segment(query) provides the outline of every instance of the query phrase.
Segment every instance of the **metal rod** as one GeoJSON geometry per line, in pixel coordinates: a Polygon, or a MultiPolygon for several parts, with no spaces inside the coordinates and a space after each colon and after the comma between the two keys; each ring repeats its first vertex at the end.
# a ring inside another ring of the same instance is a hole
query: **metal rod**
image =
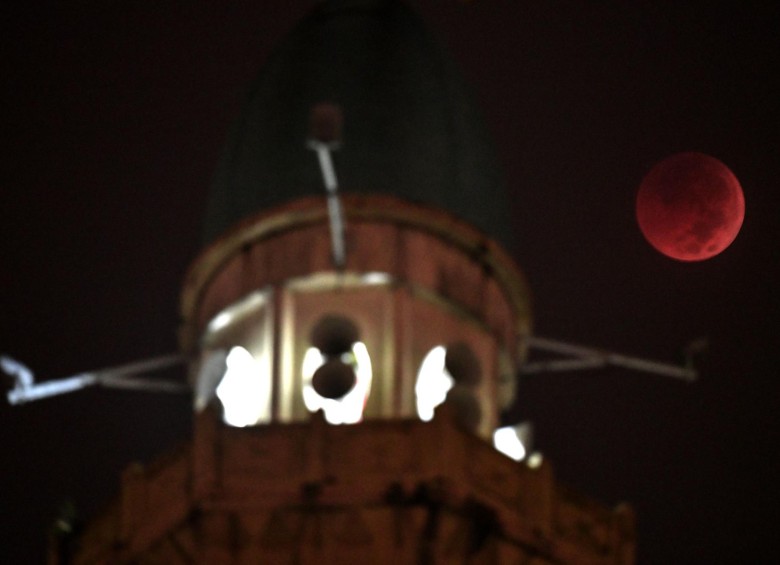
{"type": "Polygon", "coordinates": [[[313,140],[308,143],[317,155],[327,194],[327,201],[331,238],[333,261],[336,267],[343,268],[345,264],[345,252],[344,229],[343,212],[338,193],[338,184],[335,171],[331,157],[331,149],[330,144],[313,140]]]}
{"type": "MultiPolygon", "coordinates": [[[[549,370],[572,370],[602,367],[606,365],[618,366],[638,371],[647,372],[693,382],[697,377],[697,373],[694,369],[675,365],[628,356],[595,348],[577,345],[535,336],[530,336],[527,341],[530,347],[554,353],[576,357],[586,364],[578,367],[575,363],[567,366],[565,361],[555,362],[549,362],[549,370]]],[[[528,365],[532,372],[543,372],[542,364],[533,363],[528,365]]],[[[525,368],[521,368],[521,372],[526,372],[525,368]]]]}
{"type": "Polygon", "coordinates": [[[159,370],[184,363],[187,357],[179,354],[171,354],[94,371],[81,373],[70,377],[37,383],[33,383],[32,374],[26,367],[17,363],[23,370],[16,368],[14,374],[17,378],[16,386],[6,394],[9,402],[14,405],[76,391],[90,386],[101,385],[108,387],[155,391],[178,392],[187,388],[186,385],[169,382],[159,382],[141,379],[129,379],[125,377],[159,370]]]}
{"type": "Polygon", "coordinates": [[[93,375],[80,375],[77,376],[34,384],[29,386],[19,386],[7,392],[7,398],[10,404],[15,405],[76,391],[93,385],[97,383],[97,378],[93,375]]]}
{"type": "Polygon", "coordinates": [[[324,101],[314,105],[311,109],[310,116],[310,133],[307,143],[308,147],[316,152],[327,194],[327,204],[331,236],[332,258],[334,264],[339,270],[344,268],[346,260],[343,211],[338,193],[338,183],[330,152],[339,148],[343,119],[341,108],[335,103],[324,101]]]}
{"type": "Polygon", "coordinates": [[[520,367],[520,372],[524,374],[533,374],[547,372],[569,371],[589,369],[596,369],[605,367],[607,364],[606,360],[602,358],[595,358],[591,359],[571,359],[544,361],[527,363],[520,367]]]}
{"type": "Polygon", "coordinates": [[[96,374],[99,378],[114,377],[143,373],[155,371],[165,368],[182,364],[187,360],[186,356],[179,354],[168,354],[117,366],[89,372],[84,374],[96,374]]]}
{"type": "Polygon", "coordinates": [[[136,390],[152,392],[181,393],[191,391],[190,387],[184,383],[137,378],[113,377],[100,378],[99,385],[108,388],[112,388],[128,390],[136,390]]]}

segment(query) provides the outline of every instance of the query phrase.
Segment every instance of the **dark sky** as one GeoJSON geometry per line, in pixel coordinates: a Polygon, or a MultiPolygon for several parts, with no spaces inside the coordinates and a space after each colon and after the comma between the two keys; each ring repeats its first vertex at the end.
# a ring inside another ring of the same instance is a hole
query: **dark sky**
{"type": "MultiPolygon", "coordinates": [[[[765,563],[776,560],[778,511],[778,364],[778,200],[776,187],[780,172],[779,10],[770,2],[713,2],[694,7],[678,2],[632,2],[629,7],[595,7],[585,2],[519,2],[483,0],[469,4],[419,0],[412,3],[449,47],[471,85],[495,137],[512,199],[517,241],[512,252],[532,284],[537,334],[670,362],[688,341],[706,335],[711,347],[695,385],[621,370],[539,376],[521,383],[519,411],[536,423],[536,445],[552,462],[559,479],[607,503],[630,501],[638,514],[639,564],[765,563]],[[638,183],[654,162],[679,151],[702,151],[726,162],[743,184],[747,209],[742,233],[725,253],[703,263],[681,263],[662,257],[645,242],[634,221],[633,202],[638,183]]],[[[0,9],[1,120],[0,153],[0,351],[24,360],[42,380],[170,352],[176,349],[177,299],[184,271],[198,252],[206,194],[230,121],[237,115],[248,84],[273,47],[313,2],[239,2],[229,3],[149,2],[13,3],[0,9]]],[[[146,461],[189,436],[190,411],[188,398],[92,390],[14,408],[0,402],[0,563],[42,562],[45,534],[63,500],[73,500],[87,516],[113,498],[121,470],[132,460],[146,461]]]]}

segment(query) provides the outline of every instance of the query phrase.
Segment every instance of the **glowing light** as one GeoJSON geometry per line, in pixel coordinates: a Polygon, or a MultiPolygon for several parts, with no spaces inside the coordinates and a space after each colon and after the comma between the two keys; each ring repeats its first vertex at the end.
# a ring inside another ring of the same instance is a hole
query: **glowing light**
{"type": "Polygon", "coordinates": [[[342,356],[342,361],[353,366],[355,370],[356,384],[346,395],[338,399],[332,399],[324,398],[316,392],[311,384],[311,380],[314,373],[324,362],[325,358],[317,348],[311,347],[306,351],[302,364],[303,387],[302,392],[304,403],[310,412],[323,410],[326,421],[332,424],[352,424],[361,421],[364,407],[369,394],[372,380],[372,369],[370,357],[364,342],[355,342],[352,347],[351,351],[342,356]]]}
{"type": "Polygon", "coordinates": [[[268,374],[263,374],[263,365],[257,360],[243,347],[238,346],[231,348],[226,359],[227,371],[216,389],[217,396],[223,404],[224,412],[224,421],[231,426],[242,427],[253,425],[270,419],[270,403],[271,381],[268,374]]]}
{"type": "Polygon", "coordinates": [[[362,275],[362,282],[367,285],[379,285],[388,284],[392,281],[392,277],[388,273],[380,272],[369,272],[362,275]]]}
{"type": "Polygon", "coordinates": [[[418,373],[415,389],[418,416],[424,421],[429,421],[433,419],[435,407],[443,403],[448,392],[454,384],[452,377],[445,370],[446,349],[442,346],[436,346],[424,358],[418,373]]]}
{"type": "Polygon", "coordinates": [[[543,459],[542,455],[537,452],[533,452],[528,458],[527,463],[528,467],[533,468],[538,468],[542,465],[543,459]]]}
{"type": "Polygon", "coordinates": [[[213,334],[230,325],[236,320],[264,306],[268,300],[269,291],[260,290],[251,293],[235,303],[227,307],[210,320],[207,326],[207,334],[213,334]]]}
{"type": "Polygon", "coordinates": [[[509,426],[496,429],[493,435],[493,440],[495,448],[500,452],[517,461],[522,460],[526,455],[526,449],[514,426],[509,426]]]}
{"type": "Polygon", "coordinates": [[[216,332],[225,327],[229,325],[233,318],[233,316],[230,312],[224,311],[215,316],[208,324],[207,329],[210,332],[216,332]]]}

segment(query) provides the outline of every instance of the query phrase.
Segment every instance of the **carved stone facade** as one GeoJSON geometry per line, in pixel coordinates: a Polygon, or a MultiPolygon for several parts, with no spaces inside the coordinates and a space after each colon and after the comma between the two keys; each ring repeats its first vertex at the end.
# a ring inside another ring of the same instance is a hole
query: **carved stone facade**
{"type": "Polygon", "coordinates": [[[317,414],[308,423],[241,428],[222,426],[210,409],[199,415],[193,444],[147,467],[132,466],[124,473],[119,501],[86,531],[72,564],[166,563],[238,564],[401,563],[543,564],[554,563],[627,565],[634,562],[634,518],[629,508],[608,509],[557,485],[547,461],[534,467],[508,459],[483,440],[458,428],[446,402],[432,421],[367,421],[355,426],[330,426],[317,414]]]}
{"type": "Polygon", "coordinates": [[[328,273],[327,254],[327,216],[322,199],[300,200],[250,219],[206,250],[194,265],[183,289],[182,347],[190,355],[196,414],[192,443],[146,467],[134,464],[123,473],[118,501],[66,551],[53,547],[51,563],[100,564],[389,563],[551,563],[628,565],[634,562],[634,524],[630,508],[609,509],[558,486],[546,461],[515,462],[488,443],[503,405],[515,392],[501,381],[523,360],[523,337],[530,331],[529,296],[522,275],[502,249],[482,233],[444,212],[390,197],[345,197],[349,251],[346,272],[328,273]],[[358,424],[332,425],[301,401],[305,382],[301,361],[317,318],[332,312],[351,317],[373,361],[375,386],[364,397],[358,424]],[[218,347],[262,351],[265,365],[253,365],[244,377],[268,382],[267,412],[243,428],[224,422],[226,405],[205,360],[218,348],[209,341],[214,320],[229,320],[218,347]],[[474,352],[478,385],[455,385],[427,423],[415,404],[423,356],[433,345],[456,343],[474,352]],[[235,310],[265,288],[261,308],[247,317],[235,310]],[[381,273],[382,284],[365,283],[366,274],[381,273]],[[473,425],[464,425],[464,407],[472,411],[473,425]],[[459,387],[470,399],[452,393],[459,387]]]}

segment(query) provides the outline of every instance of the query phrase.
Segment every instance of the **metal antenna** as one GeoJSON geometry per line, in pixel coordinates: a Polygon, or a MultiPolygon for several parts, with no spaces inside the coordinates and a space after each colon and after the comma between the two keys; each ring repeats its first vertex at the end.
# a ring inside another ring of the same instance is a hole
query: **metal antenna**
{"type": "Polygon", "coordinates": [[[338,184],[330,152],[339,148],[342,122],[342,113],[340,107],[329,103],[319,103],[312,108],[310,119],[310,137],[307,141],[307,147],[316,152],[327,194],[327,202],[330,227],[333,263],[339,269],[343,269],[346,257],[345,246],[343,212],[338,193],[338,184]]]}
{"type": "Polygon", "coordinates": [[[136,375],[159,370],[184,363],[186,359],[183,355],[174,354],[152,358],[109,368],[77,374],[70,377],[38,383],[34,383],[33,373],[27,366],[9,356],[0,356],[0,369],[17,380],[15,387],[7,393],[8,403],[15,405],[76,391],[91,386],[101,386],[109,388],[129,389],[156,392],[189,392],[189,386],[178,382],[152,380],[140,378],[127,378],[136,375]]]}
{"type": "Polygon", "coordinates": [[[527,363],[519,369],[522,374],[604,368],[608,366],[617,366],[643,372],[647,372],[692,382],[696,380],[697,373],[690,364],[684,367],[660,362],[647,360],[595,348],[576,345],[545,338],[532,336],[528,338],[528,345],[533,348],[561,355],[573,357],[573,359],[562,359],[527,363]]]}

